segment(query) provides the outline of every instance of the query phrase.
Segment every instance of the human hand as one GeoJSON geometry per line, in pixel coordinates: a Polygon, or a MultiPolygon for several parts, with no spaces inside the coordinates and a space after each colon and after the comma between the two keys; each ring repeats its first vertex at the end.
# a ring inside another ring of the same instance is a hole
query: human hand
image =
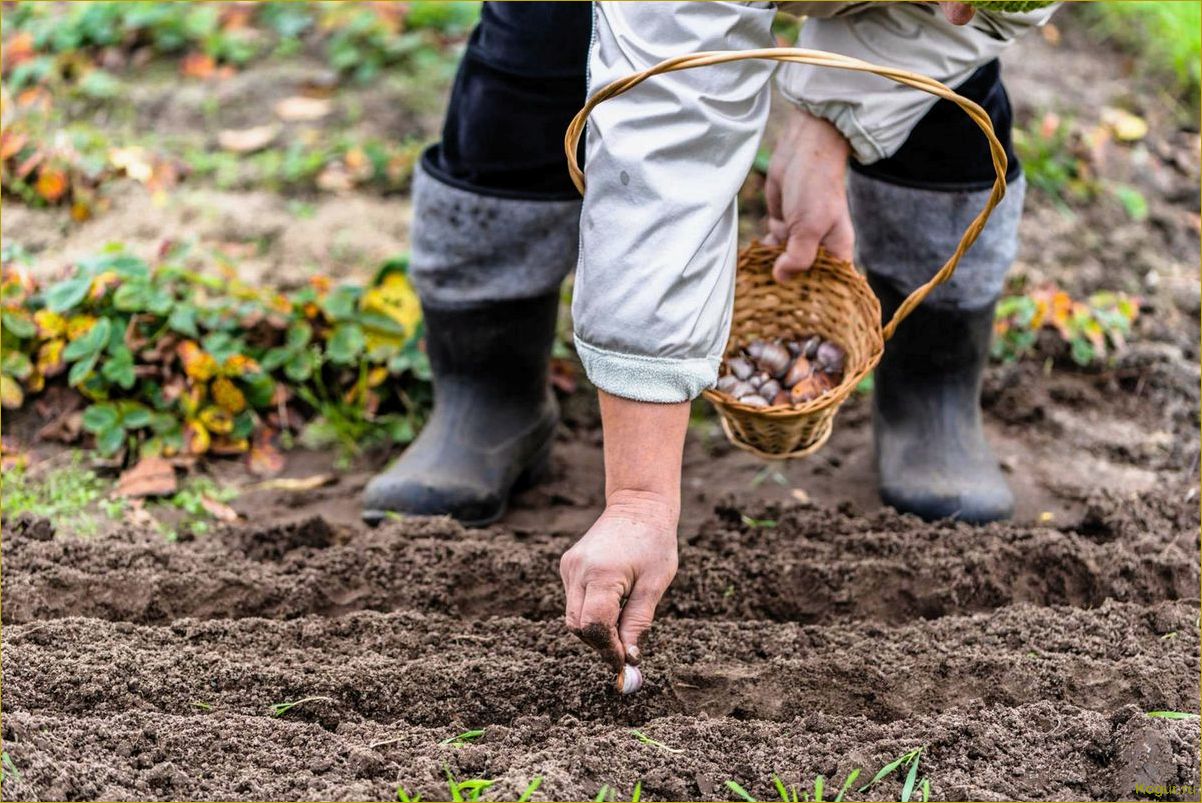
{"type": "Polygon", "coordinates": [[[938,4],[946,19],[951,23],[955,25],[963,25],[971,21],[975,14],[975,9],[967,3],[963,2],[939,2],[938,4]]]}
{"type": "Polygon", "coordinates": [[[615,672],[621,672],[625,664],[637,665],[639,658],[639,639],[652,623],[657,604],[674,577],[677,569],[677,507],[651,493],[625,491],[612,494],[603,513],[585,535],[562,556],[560,568],[566,594],[565,618],[568,628],[586,643],[598,651],[615,672]]]}
{"type": "Polygon", "coordinates": [[[771,159],[766,184],[769,234],[764,241],[769,244],[785,244],[786,251],[775,261],[773,277],[782,282],[812,266],[820,245],[837,258],[851,260],[854,248],[854,232],[846,198],[845,181],[850,145],[834,125],[799,109],[793,116],[771,159]]]}

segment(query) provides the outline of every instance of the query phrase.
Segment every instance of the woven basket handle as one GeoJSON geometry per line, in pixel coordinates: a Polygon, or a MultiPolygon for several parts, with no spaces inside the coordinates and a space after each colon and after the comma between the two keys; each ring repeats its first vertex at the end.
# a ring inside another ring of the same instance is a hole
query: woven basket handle
{"type": "Polygon", "coordinates": [[[583,195],[585,186],[584,175],[576,160],[577,146],[589,115],[598,104],[630,89],[655,75],[698,67],[752,59],[767,59],[871,73],[926,92],[957,104],[978,126],[988,139],[996,178],[985,206],[969,225],[953,254],[929,281],[919,287],[900,304],[893,317],[882,329],[883,337],[888,340],[902,320],[937,286],[950,278],[963,255],[976,240],[994,209],[1005,194],[1007,161],[1004,149],[995,134],[988,114],[976,103],[961,96],[939,81],[907,70],[876,65],[857,59],[825,51],[794,48],[767,48],[743,51],[720,51],[702,52],[670,58],[657,65],[612,82],[593,94],[569,124],[565,137],[565,148],[571,180],[583,195]]]}

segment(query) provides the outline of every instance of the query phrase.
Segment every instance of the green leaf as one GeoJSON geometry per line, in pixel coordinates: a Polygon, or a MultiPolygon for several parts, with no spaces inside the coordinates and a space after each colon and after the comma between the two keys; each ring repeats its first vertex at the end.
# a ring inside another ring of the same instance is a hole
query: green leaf
{"type": "Polygon", "coordinates": [[[344,321],[355,317],[360,293],[360,289],[349,285],[340,285],[330,291],[320,302],[320,306],[328,317],[334,321],[344,321]]]}
{"type": "Polygon", "coordinates": [[[748,801],[748,803],[757,803],[756,799],[749,794],[743,787],[733,780],[729,780],[724,783],[731,791],[743,800],[748,801]]]}
{"type": "Polygon", "coordinates": [[[776,774],[772,774],[772,779],[779,796],[784,803],[790,803],[790,799],[788,791],[783,782],[776,774]]]}
{"type": "MultiPolygon", "coordinates": [[[[813,789],[814,790],[813,799],[816,803],[822,803],[824,799],[823,795],[825,782],[824,776],[818,775],[815,779],[813,789]]],[[[793,799],[796,800],[796,794],[793,799]]]]}
{"type": "Polygon", "coordinates": [[[908,760],[912,754],[908,753],[902,756],[886,765],[877,773],[869,783],[859,789],[860,793],[866,791],[895,770],[908,760]]]}
{"type": "Polygon", "coordinates": [[[543,780],[543,776],[536,776],[528,785],[519,797],[518,799],[518,803],[528,803],[531,799],[534,793],[540,786],[543,780]]]}
{"type": "Polygon", "coordinates": [[[151,426],[155,419],[151,411],[144,406],[135,403],[126,407],[123,411],[121,417],[121,425],[127,430],[134,430],[151,426]]]}
{"type": "Polygon", "coordinates": [[[91,280],[83,276],[73,279],[63,280],[50,287],[45,294],[46,307],[53,312],[62,313],[72,309],[79,305],[87,295],[91,280]]]}
{"type": "Polygon", "coordinates": [[[1175,720],[1194,719],[1199,718],[1199,714],[1178,711],[1166,710],[1159,710],[1147,712],[1146,716],[1155,718],[1159,718],[1175,720]]]}
{"type": "Polygon", "coordinates": [[[118,287],[113,296],[113,303],[116,308],[123,311],[139,312],[148,308],[151,295],[151,288],[148,282],[139,282],[135,281],[122,284],[118,287]]]}
{"type": "Polygon", "coordinates": [[[242,381],[245,396],[249,405],[255,408],[264,408],[270,405],[275,392],[276,382],[266,373],[245,376],[242,381]]]}
{"type": "Polygon", "coordinates": [[[311,376],[313,369],[313,359],[309,352],[302,351],[295,354],[287,363],[283,369],[287,378],[295,382],[302,382],[306,380],[311,376]]]}
{"type": "Polygon", "coordinates": [[[910,767],[905,780],[900,797],[901,803],[909,803],[917,778],[917,773],[920,761],[921,753],[914,756],[910,763],[910,767]]]}
{"type": "Polygon", "coordinates": [[[5,310],[0,316],[4,328],[19,338],[33,338],[37,333],[36,325],[30,316],[22,310],[5,310]]]}
{"type": "Polygon", "coordinates": [[[115,426],[97,433],[96,437],[97,449],[103,455],[108,456],[114,454],[123,446],[125,439],[125,431],[119,426],[115,426]]]}
{"type": "Polygon", "coordinates": [[[1087,340],[1083,338],[1075,338],[1070,345],[1070,354],[1074,362],[1083,367],[1088,366],[1094,359],[1095,355],[1095,351],[1091,343],[1087,340]]]}
{"type": "Polygon", "coordinates": [[[361,327],[356,324],[341,324],[336,327],[331,335],[326,349],[328,357],[332,362],[340,364],[350,364],[357,358],[364,348],[365,338],[361,327]]]}
{"type": "Polygon", "coordinates": [[[81,358],[94,357],[109,344],[109,341],[112,325],[108,318],[99,318],[84,335],[66,345],[63,352],[63,359],[70,362],[81,358]]]}
{"type": "Polygon", "coordinates": [[[835,803],[842,803],[845,795],[858,777],[861,771],[858,767],[850,772],[842,785],[838,794],[835,799],[835,803]]]}
{"type": "Polygon", "coordinates": [[[33,370],[33,364],[28,356],[22,352],[13,350],[5,353],[2,360],[0,360],[0,367],[3,373],[15,378],[23,380],[28,378],[33,370]]]}
{"type": "Polygon", "coordinates": [[[96,434],[117,426],[120,419],[120,414],[114,405],[106,403],[99,403],[89,406],[84,412],[82,418],[82,426],[86,431],[96,434]]]}
{"type": "Polygon", "coordinates": [[[92,354],[87,358],[75,363],[70,370],[68,374],[68,384],[71,386],[78,386],[87,380],[94,368],[98,358],[98,352],[92,354]]]}
{"type": "Polygon", "coordinates": [[[293,351],[301,349],[308,345],[311,340],[312,334],[312,329],[311,325],[303,321],[298,321],[289,326],[286,336],[286,348],[293,351]]]}
{"type": "Polygon", "coordinates": [[[128,348],[123,345],[101,363],[101,376],[127,390],[133,387],[136,380],[133,355],[128,348]]]}
{"type": "Polygon", "coordinates": [[[196,321],[196,308],[186,304],[180,304],[173,309],[168,319],[168,327],[175,331],[195,339],[200,337],[196,321]]]}

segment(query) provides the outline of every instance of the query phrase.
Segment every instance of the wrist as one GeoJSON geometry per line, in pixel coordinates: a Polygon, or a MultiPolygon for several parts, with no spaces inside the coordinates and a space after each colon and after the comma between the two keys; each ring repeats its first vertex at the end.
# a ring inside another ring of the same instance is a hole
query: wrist
{"type": "Polygon", "coordinates": [[[633,489],[617,489],[607,492],[605,515],[631,519],[651,525],[674,533],[678,524],[680,509],[679,494],[673,495],[653,491],[633,489]]]}
{"type": "Polygon", "coordinates": [[[810,140],[820,152],[830,153],[834,152],[846,160],[852,153],[852,147],[849,141],[832,121],[814,114],[804,109],[798,109],[797,113],[799,117],[798,125],[804,138],[810,140]]]}

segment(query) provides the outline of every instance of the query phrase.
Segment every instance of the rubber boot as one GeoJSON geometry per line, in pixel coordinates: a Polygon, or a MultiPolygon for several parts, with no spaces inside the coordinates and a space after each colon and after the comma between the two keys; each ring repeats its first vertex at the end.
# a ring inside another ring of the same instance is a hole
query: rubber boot
{"type": "MultiPolygon", "coordinates": [[[[1009,518],[1015,502],[983,431],[979,398],[984,367],[988,358],[995,303],[970,311],[928,304],[920,305],[903,321],[887,344],[875,375],[874,434],[880,494],[884,502],[902,512],[915,514],[926,520],[950,518],[973,523],[984,523],[1009,518]]],[[[870,283],[880,299],[886,321],[904,298],[886,279],[869,275],[870,283]]]]}
{"type": "Polygon", "coordinates": [[[469,526],[486,525],[502,517],[514,486],[536,482],[547,473],[552,442],[558,419],[558,408],[548,382],[549,358],[557,321],[558,294],[550,294],[530,299],[510,300],[457,308],[441,308],[424,304],[427,350],[433,375],[434,407],[430,420],[396,463],[370,481],[364,493],[362,518],[373,526],[391,513],[419,515],[449,515],[469,526]]]}

